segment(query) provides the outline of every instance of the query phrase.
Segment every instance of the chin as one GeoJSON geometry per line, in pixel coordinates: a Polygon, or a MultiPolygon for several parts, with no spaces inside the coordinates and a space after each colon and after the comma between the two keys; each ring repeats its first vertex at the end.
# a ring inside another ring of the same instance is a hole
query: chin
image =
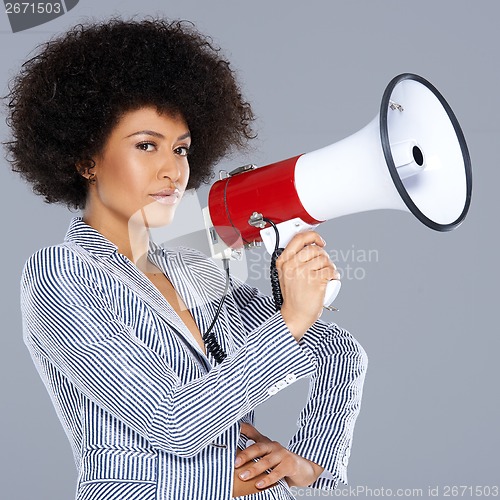
{"type": "Polygon", "coordinates": [[[156,228],[165,226],[171,224],[174,219],[175,214],[177,206],[163,206],[158,203],[152,203],[144,208],[143,212],[144,222],[147,227],[152,228],[156,228]]]}

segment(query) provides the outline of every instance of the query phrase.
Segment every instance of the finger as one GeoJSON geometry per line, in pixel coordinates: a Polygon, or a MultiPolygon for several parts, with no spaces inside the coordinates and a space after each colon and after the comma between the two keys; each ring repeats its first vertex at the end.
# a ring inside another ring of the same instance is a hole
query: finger
{"type": "Polygon", "coordinates": [[[294,273],[294,277],[301,277],[306,279],[309,284],[317,283],[318,284],[325,284],[331,280],[340,279],[340,274],[329,263],[324,261],[320,258],[308,262],[294,273]]]}
{"type": "Polygon", "coordinates": [[[238,468],[256,458],[260,458],[272,452],[272,446],[268,443],[264,443],[260,442],[251,445],[244,450],[239,452],[235,460],[235,467],[238,468]]]}
{"type": "Polygon", "coordinates": [[[311,259],[320,255],[328,256],[327,252],[323,248],[313,244],[314,245],[309,245],[304,247],[296,253],[294,257],[293,257],[288,260],[296,260],[299,262],[306,262],[311,259]]]}
{"type": "Polygon", "coordinates": [[[304,264],[302,268],[304,272],[311,273],[311,277],[314,279],[318,279],[321,281],[328,281],[334,279],[339,279],[340,275],[337,270],[333,263],[327,258],[325,259],[322,255],[315,258],[304,264]]]}
{"type": "Polygon", "coordinates": [[[249,480],[258,476],[271,469],[275,467],[283,460],[284,454],[279,452],[275,453],[271,453],[261,458],[256,462],[251,462],[251,464],[246,464],[238,469],[238,473],[239,477],[243,480],[249,480]]]}
{"type": "Polygon", "coordinates": [[[285,266],[289,266],[294,264],[299,266],[307,263],[312,260],[320,258],[327,264],[335,268],[335,265],[331,259],[327,251],[323,248],[319,247],[316,245],[309,245],[300,250],[294,257],[288,260],[285,264],[285,266]]]}
{"type": "Polygon", "coordinates": [[[316,271],[319,275],[318,278],[322,281],[340,280],[341,278],[339,271],[334,267],[328,265],[322,268],[321,268],[316,271]]]}
{"type": "Polygon", "coordinates": [[[309,247],[306,248],[278,267],[278,274],[280,277],[285,276],[292,276],[296,273],[301,273],[313,270],[318,270],[326,267],[330,267],[335,271],[336,267],[326,252],[318,248],[309,250],[309,247]]]}
{"type": "Polygon", "coordinates": [[[264,477],[254,484],[257,488],[262,489],[270,486],[278,482],[282,478],[286,477],[285,467],[278,465],[273,469],[264,477]]]}
{"type": "Polygon", "coordinates": [[[326,267],[317,271],[318,275],[318,278],[323,282],[327,282],[333,280],[340,280],[340,273],[337,271],[333,269],[326,267]]]}
{"type": "Polygon", "coordinates": [[[327,256],[323,255],[319,255],[306,262],[298,264],[297,263],[289,262],[279,271],[279,275],[280,279],[287,277],[290,278],[306,277],[311,280],[316,280],[317,277],[316,272],[324,269],[328,269],[333,273],[335,273],[335,267],[327,256]]]}
{"type": "Polygon", "coordinates": [[[255,427],[248,423],[244,422],[243,421],[240,425],[240,432],[249,438],[257,442],[263,439],[267,439],[267,437],[261,434],[255,427]]]}
{"type": "Polygon", "coordinates": [[[333,273],[336,270],[334,264],[330,260],[328,256],[322,255],[318,255],[307,262],[303,264],[303,269],[310,271],[318,271],[326,269],[330,269],[333,273]]]}
{"type": "Polygon", "coordinates": [[[292,238],[281,255],[278,260],[284,262],[291,258],[304,247],[308,245],[316,244],[318,246],[322,247],[326,244],[319,234],[313,231],[307,231],[305,232],[299,233],[292,238]]]}

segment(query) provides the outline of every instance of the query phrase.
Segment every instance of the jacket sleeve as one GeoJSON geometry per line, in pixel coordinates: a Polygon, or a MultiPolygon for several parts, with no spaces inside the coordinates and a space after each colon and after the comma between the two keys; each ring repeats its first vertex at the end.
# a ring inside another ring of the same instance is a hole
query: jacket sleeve
{"type": "Polygon", "coordinates": [[[45,357],[72,382],[78,390],[150,441],[153,446],[184,457],[194,456],[227,429],[272,395],[268,389],[291,373],[298,379],[310,375],[314,369],[312,361],[291,335],[279,313],[273,314],[247,334],[245,343],[221,363],[202,376],[188,383],[183,383],[161,355],[139,340],[130,327],[122,321],[102,289],[82,262],[65,246],[56,246],[40,250],[28,260],[23,270],[21,289],[24,340],[33,357],[45,357]]]}
{"type": "Polygon", "coordinates": [[[350,454],[355,423],[360,411],[363,387],[367,367],[368,359],[365,351],[349,332],[333,324],[316,324],[309,333],[309,342],[314,335],[318,338],[313,347],[316,369],[310,381],[308,399],[297,421],[298,429],[286,447],[291,451],[320,465],[325,469],[320,476],[310,487],[331,490],[337,487],[339,479],[347,485],[347,467],[350,454]]]}
{"type": "MultiPolygon", "coordinates": [[[[366,353],[362,347],[351,334],[334,323],[328,323],[318,320],[304,335],[299,344],[313,361],[315,369],[310,381],[308,398],[297,422],[298,430],[286,446],[289,450],[316,463],[324,468],[324,473],[309,487],[333,490],[340,480],[347,485],[347,465],[350,454],[354,427],[360,408],[364,381],[368,360],[366,353]]],[[[273,298],[261,294],[258,290],[238,281],[235,287],[235,300],[245,321],[254,327],[255,317],[270,317],[274,310],[273,298]]]]}

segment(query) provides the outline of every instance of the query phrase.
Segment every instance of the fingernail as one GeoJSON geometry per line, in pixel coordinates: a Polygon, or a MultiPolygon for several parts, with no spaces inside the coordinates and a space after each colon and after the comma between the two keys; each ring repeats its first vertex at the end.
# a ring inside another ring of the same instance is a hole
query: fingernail
{"type": "Polygon", "coordinates": [[[248,471],[244,471],[244,472],[240,474],[240,478],[243,479],[243,480],[248,478],[250,474],[250,472],[248,471]]]}
{"type": "Polygon", "coordinates": [[[241,463],[242,461],[238,456],[235,461],[235,466],[238,467],[241,463]]]}
{"type": "Polygon", "coordinates": [[[260,488],[264,487],[265,483],[264,481],[258,481],[260,482],[256,483],[256,485],[259,489],[260,488]]]}
{"type": "Polygon", "coordinates": [[[324,245],[326,245],[326,241],[321,237],[321,239],[324,245]]]}

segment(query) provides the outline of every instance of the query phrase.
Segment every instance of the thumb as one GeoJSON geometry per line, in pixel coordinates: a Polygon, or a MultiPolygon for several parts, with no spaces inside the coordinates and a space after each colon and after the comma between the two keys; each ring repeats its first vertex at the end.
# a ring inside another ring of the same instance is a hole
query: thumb
{"type": "Polygon", "coordinates": [[[245,422],[243,422],[242,421],[240,430],[242,434],[255,441],[260,440],[265,437],[253,426],[245,422]]]}

